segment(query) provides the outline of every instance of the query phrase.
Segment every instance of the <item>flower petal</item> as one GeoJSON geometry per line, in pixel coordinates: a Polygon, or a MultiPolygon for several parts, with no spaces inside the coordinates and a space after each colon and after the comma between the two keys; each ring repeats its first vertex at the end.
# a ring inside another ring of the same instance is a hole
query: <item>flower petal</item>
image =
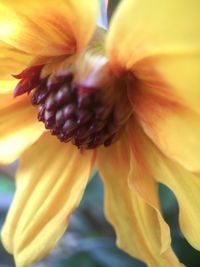
{"type": "MultiPolygon", "coordinates": [[[[127,144],[126,140],[122,140],[107,149],[101,149],[97,156],[97,160],[101,175],[103,179],[105,187],[105,210],[107,218],[115,228],[117,236],[117,244],[129,254],[142,260],[150,267],[161,266],[181,266],[173,252],[169,247],[170,238],[168,228],[159,214],[158,217],[158,200],[156,195],[155,186],[150,180],[143,186],[151,185],[150,192],[147,193],[156,201],[157,210],[150,204],[144,201],[140,196],[136,190],[128,185],[128,178],[134,174],[134,171],[130,165],[129,148],[125,145],[127,144]],[[161,240],[161,231],[165,232],[167,240],[161,240]],[[167,245],[164,252],[161,243],[164,241],[167,245]]],[[[150,177],[145,176],[146,180],[150,177]]]]}
{"type": "Polygon", "coordinates": [[[31,60],[32,60],[32,56],[31,56],[16,49],[9,45],[5,44],[5,43],[0,41],[0,91],[0,95],[4,94],[3,100],[2,97],[0,100],[1,108],[4,101],[5,103],[5,94],[10,94],[9,99],[13,90],[18,82],[14,77],[12,77],[13,74],[17,74],[19,73],[29,65],[31,60]]]}
{"type": "MultiPolygon", "coordinates": [[[[10,99],[11,99],[11,97],[13,90],[17,84],[18,82],[18,80],[14,79],[10,79],[12,80],[0,80],[0,94],[1,96],[4,95],[8,94],[10,99]]],[[[3,103],[4,100],[2,98],[0,101],[3,103]]]]}
{"type": "Polygon", "coordinates": [[[24,150],[29,146],[35,142],[44,131],[44,126],[38,122],[37,117],[37,109],[31,106],[27,97],[28,96],[18,98],[14,100],[11,94],[1,94],[0,101],[0,162],[3,164],[7,164],[12,162],[17,159],[24,150]]]}
{"type": "Polygon", "coordinates": [[[177,199],[179,206],[179,217],[180,227],[185,237],[192,246],[198,250],[200,250],[200,235],[199,231],[200,211],[200,174],[196,174],[188,171],[178,164],[173,162],[169,160],[165,160],[166,165],[162,165],[158,168],[152,162],[154,169],[154,174],[156,175],[157,181],[162,183],[168,186],[174,193],[177,199]]]}
{"type": "Polygon", "coordinates": [[[25,267],[30,265],[34,262],[45,256],[55,245],[66,229],[70,215],[79,203],[81,198],[89,176],[91,168],[92,153],[85,151],[81,152],[74,146],[69,143],[67,144],[60,143],[56,138],[45,133],[34,145],[23,154],[21,164],[17,176],[17,191],[11,208],[4,226],[2,235],[4,244],[9,252],[14,253],[17,267],[25,267]]]}
{"type": "Polygon", "coordinates": [[[10,1],[2,0],[0,6],[0,40],[1,40],[25,52],[37,55],[59,55],[72,53],[83,48],[90,38],[93,33],[95,26],[98,7],[97,0],[90,1],[88,0],[83,1],[79,0],[78,1],[70,0],[66,1],[62,0],[55,1],[53,0],[49,0],[41,2],[32,0],[25,3],[24,0],[10,1]]]}
{"type": "MultiPolygon", "coordinates": [[[[20,73],[23,69],[25,69],[32,59],[32,57],[31,56],[16,49],[0,41],[0,80],[14,80],[14,77],[13,79],[12,74],[16,74],[20,73]]],[[[0,94],[2,89],[0,87],[0,94]]]]}
{"type": "MultiPolygon", "coordinates": [[[[200,198],[199,194],[200,190],[200,175],[185,170],[182,166],[175,162],[169,159],[161,153],[145,134],[140,130],[139,135],[140,149],[143,154],[143,158],[150,173],[154,177],[160,182],[168,186],[174,193],[177,198],[179,206],[179,220],[181,229],[183,233],[192,246],[199,250],[200,250],[200,235],[199,231],[200,211],[200,198]]],[[[134,126],[131,130],[131,136],[135,133],[136,129],[134,126]]],[[[133,147],[133,141],[131,146],[133,147]]]]}
{"type": "Polygon", "coordinates": [[[132,88],[129,89],[129,94],[133,104],[133,108],[139,119],[146,133],[152,140],[162,151],[166,155],[170,158],[175,160],[189,170],[194,171],[200,171],[200,115],[176,102],[172,101],[154,93],[152,88],[148,88],[143,86],[137,86],[136,91],[132,88]]]}
{"type": "Polygon", "coordinates": [[[107,49],[112,65],[115,70],[124,69],[133,71],[135,76],[157,86],[155,89],[163,91],[163,89],[169,93],[175,95],[200,113],[200,107],[199,103],[200,95],[200,67],[200,33],[199,29],[200,21],[200,2],[197,0],[170,0],[166,1],[154,0],[151,1],[147,0],[123,0],[112,21],[110,30],[107,41],[107,49]]]}

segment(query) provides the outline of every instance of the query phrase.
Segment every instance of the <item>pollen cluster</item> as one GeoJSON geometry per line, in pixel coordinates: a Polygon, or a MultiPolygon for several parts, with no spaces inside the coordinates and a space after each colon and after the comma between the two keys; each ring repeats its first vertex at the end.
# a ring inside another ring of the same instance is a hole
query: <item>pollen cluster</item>
{"type": "Polygon", "coordinates": [[[39,78],[43,66],[33,66],[33,67],[25,70],[20,74],[15,76],[16,78],[21,79],[14,92],[15,96],[31,92],[31,104],[38,107],[38,120],[44,123],[46,129],[50,130],[51,134],[56,136],[62,142],[68,142],[70,141],[79,148],[93,149],[101,145],[108,146],[112,144],[117,139],[122,127],[118,120],[118,116],[119,108],[114,104],[111,105],[109,101],[105,101],[105,96],[102,92],[101,88],[97,88],[89,86],[85,86],[74,82],[74,76],[73,72],[62,75],[58,75],[54,77],[54,82],[52,83],[48,78],[44,79],[39,78]]]}

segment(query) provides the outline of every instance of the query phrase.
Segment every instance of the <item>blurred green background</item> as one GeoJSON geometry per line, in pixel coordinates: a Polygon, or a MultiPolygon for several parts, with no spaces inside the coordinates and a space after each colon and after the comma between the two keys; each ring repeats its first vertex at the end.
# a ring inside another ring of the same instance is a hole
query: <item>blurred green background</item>
{"type": "MultiPolygon", "coordinates": [[[[89,183],[80,206],[70,218],[70,225],[66,233],[58,244],[58,246],[42,261],[33,266],[38,267],[63,267],[67,266],[72,267],[145,267],[145,265],[139,261],[130,257],[115,246],[115,235],[113,229],[106,221],[103,212],[103,188],[98,174],[95,174],[89,183]]],[[[173,194],[165,187],[161,185],[160,188],[160,195],[162,203],[163,212],[166,220],[170,225],[173,239],[173,247],[182,262],[189,267],[200,267],[200,253],[192,248],[183,237],[178,227],[177,217],[178,209],[176,201],[173,194]]],[[[0,228],[4,220],[15,190],[14,180],[10,177],[13,171],[3,169],[0,173],[0,228]]],[[[0,267],[14,267],[13,258],[3,249],[2,244],[0,244],[0,267]]]]}

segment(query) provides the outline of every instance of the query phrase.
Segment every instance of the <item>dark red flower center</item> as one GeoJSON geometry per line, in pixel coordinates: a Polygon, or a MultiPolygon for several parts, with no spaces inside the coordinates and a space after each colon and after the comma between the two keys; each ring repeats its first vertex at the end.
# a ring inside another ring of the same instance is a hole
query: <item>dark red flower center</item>
{"type": "Polygon", "coordinates": [[[38,106],[38,120],[44,122],[46,129],[50,130],[51,134],[56,136],[60,141],[65,142],[70,141],[79,148],[93,149],[101,145],[108,146],[112,144],[117,138],[123,126],[119,120],[118,115],[119,111],[117,103],[114,101],[105,101],[105,96],[103,91],[99,88],[85,86],[74,82],[74,76],[72,72],[61,76],[55,75],[53,80],[48,78],[41,79],[40,75],[44,65],[38,65],[25,70],[14,78],[20,79],[20,81],[15,89],[14,93],[15,97],[25,93],[31,93],[31,103],[38,106]]]}

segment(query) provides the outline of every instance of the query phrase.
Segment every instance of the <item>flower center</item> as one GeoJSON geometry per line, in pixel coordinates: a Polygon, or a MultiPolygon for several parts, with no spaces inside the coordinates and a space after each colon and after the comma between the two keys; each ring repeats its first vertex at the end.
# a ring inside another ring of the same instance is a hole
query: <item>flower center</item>
{"type": "Polygon", "coordinates": [[[73,66],[69,65],[65,66],[64,71],[54,73],[43,78],[41,74],[45,69],[47,65],[38,65],[30,67],[14,77],[21,80],[15,89],[14,94],[16,96],[32,91],[31,96],[31,103],[38,106],[38,120],[43,122],[46,128],[62,142],[66,142],[70,141],[79,148],[93,149],[101,145],[108,146],[117,140],[127,120],[131,113],[130,105],[127,98],[126,89],[123,83],[111,78],[111,74],[108,67],[107,62],[104,57],[97,57],[95,63],[92,59],[88,61],[80,57],[73,66]]]}

